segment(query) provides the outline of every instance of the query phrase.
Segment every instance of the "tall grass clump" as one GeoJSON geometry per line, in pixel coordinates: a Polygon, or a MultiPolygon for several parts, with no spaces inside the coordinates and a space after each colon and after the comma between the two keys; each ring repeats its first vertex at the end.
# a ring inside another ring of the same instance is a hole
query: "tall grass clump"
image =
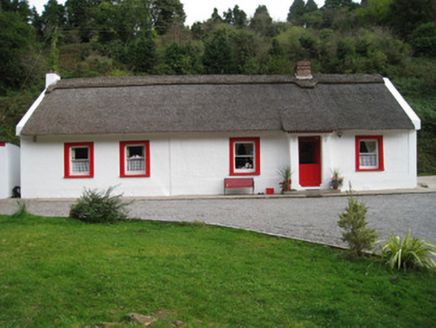
{"type": "Polygon", "coordinates": [[[22,201],[17,201],[16,203],[18,207],[18,209],[10,216],[13,218],[23,218],[30,214],[29,213],[27,207],[27,205],[22,201]]]}
{"type": "Polygon", "coordinates": [[[116,195],[112,195],[114,187],[110,187],[105,191],[100,192],[97,190],[85,189],[83,194],[70,209],[70,217],[75,218],[88,223],[114,223],[118,221],[125,220],[128,218],[128,212],[127,207],[130,203],[123,202],[121,198],[123,194],[116,195]]]}
{"type": "Polygon", "coordinates": [[[362,256],[365,252],[373,249],[373,246],[378,236],[375,229],[371,229],[367,228],[367,213],[368,209],[364,202],[359,202],[354,196],[350,184],[350,188],[348,201],[348,205],[345,209],[345,213],[339,214],[340,218],[338,222],[339,227],[345,230],[342,234],[342,240],[349,245],[349,254],[351,257],[362,256]]]}
{"type": "Polygon", "coordinates": [[[395,268],[399,270],[404,269],[405,272],[408,269],[418,269],[422,268],[429,269],[434,269],[436,265],[435,261],[431,257],[431,255],[436,255],[436,246],[427,239],[425,238],[412,238],[410,228],[405,238],[390,235],[388,239],[383,244],[381,251],[382,258],[385,259],[387,264],[393,269],[395,268]]]}

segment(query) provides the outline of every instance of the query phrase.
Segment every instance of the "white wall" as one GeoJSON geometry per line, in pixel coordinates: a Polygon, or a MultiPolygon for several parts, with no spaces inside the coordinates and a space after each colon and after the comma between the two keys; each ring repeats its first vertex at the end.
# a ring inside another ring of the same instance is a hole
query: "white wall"
{"type": "MultiPolygon", "coordinates": [[[[22,159],[21,164],[22,198],[45,198],[49,197],[74,198],[80,196],[84,188],[105,189],[111,186],[118,186],[115,192],[130,196],[208,195],[223,194],[223,179],[229,176],[229,137],[260,137],[261,159],[261,176],[255,176],[256,193],[265,192],[265,188],[274,188],[276,193],[280,192],[279,183],[281,179],[277,171],[291,162],[293,183],[291,187],[298,190],[305,189],[299,185],[298,156],[298,135],[277,132],[273,133],[219,134],[195,134],[177,135],[161,134],[128,136],[96,136],[66,137],[59,138],[39,137],[35,140],[23,136],[21,144],[22,159]],[[151,176],[147,178],[119,178],[119,141],[150,140],[150,164],[151,176]],[[72,179],[64,179],[64,142],[94,142],[94,178],[72,179]]],[[[416,187],[416,131],[407,131],[344,131],[340,139],[335,132],[326,134],[313,134],[321,136],[322,178],[321,189],[328,189],[332,170],[337,169],[345,179],[342,190],[347,190],[350,180],[354,190],[374,190],[416,187]],[[355,172],[355,135],[383,135],[383,141],[385,170],[380,172],[355,172]]],[[[251,190],[235,190],[228,193],[247,193],[251,190]]]]}
{"type": "MultiPolygon", "coordinates": [[[[355,131],[344,131],[341,138],[338,137],[336,132],[329,134],[319,134],[321,138],[322,176],[322,182],[321,189],[328,189],[330,186],[331,170],[337,169],[344,178],[342,190],[348,190],[351,181],[353,190],[375,190],[396,189],[415,188],[417,185],[417,138],[415,130],[400,131],[396,130],[388,131],[355,131]],[[379,136],[383,136],[384,171],[366,172],[357,172],[356,167],[355,136],[366,136],[370,135],[379,136]]],[[[298,190],[305,189],[299,185],[298,158],[298,137],[301,135],[291,135],[291,159],[293,170],[293,188],[298,190]]]]}
{"type": "MultiPolygon", "coordinates": [[[[22,198],[46,198],[50,197],[73,198],[80,196],[84,188],[103,189],[117,185],[115,192],[131,196],[205,195],[223,194],[223,179],[229,176],[229,137],[260,137],[261,159],[261,176],[254,176],[256,187],[255,192],[265,192],[265,188],[274,188],[278,193],[280,178],[277,169],[289,164],[288,134],[278,132],[276,133],[214,134],[158,135],[138,135],[126,137],[118,136],[91,136],[52,138],[54,137],[39,137],[35,140],[23,136],[21,140],[22,156],[22,198]],[[130,140],[150,140],[150,164],[151,176],[147,178],[119,178],[119,141],[128,141],[130,140]],[[64,179],[64,142],[94,141],[94,178],[64,179]]],[[[232,192],[250,192],[250,190],[232,190],[232,192]]]]}
{"type": "Polygon", "coordinates": [[[12,196],[12,189],[16,186],[20,186],[20,150],[17,146],[10,144],[6,143],[4,146],[0,146],[0,199],[8,198],[12,196]]]}

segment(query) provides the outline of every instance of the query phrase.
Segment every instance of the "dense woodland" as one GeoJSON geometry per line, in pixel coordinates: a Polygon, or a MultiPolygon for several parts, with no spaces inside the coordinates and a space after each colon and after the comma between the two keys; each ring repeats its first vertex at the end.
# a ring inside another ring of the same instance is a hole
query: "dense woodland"
{"type": "Polygon", "coordinates": [[[363,0],[360,5],[348,0],[327,0],[321,9],[313,0],[291,0],[287,22],[273,21],[266,6],[259,6],[254,13],[246,13],[237,6],[221,13],[215,9],[208,20],[196,23],[189,27],[184,25],[186,17],[181,0],[67,0],[65,5],[49,0],[41,16],[23,0],[0,0],[0,141],[20,143],[15,134],[15,125],[43,89],[44,78],[46,71],[57,71],[63,78],[80,77],[141,75],[246,74],[291,74],[296,61],[306,59],[311,61],[313,71],[323,73],[378,73],[390,78],[422,119],[422,129],[419,133],[419,172],[436,174],[436,0],[363,0]]]}

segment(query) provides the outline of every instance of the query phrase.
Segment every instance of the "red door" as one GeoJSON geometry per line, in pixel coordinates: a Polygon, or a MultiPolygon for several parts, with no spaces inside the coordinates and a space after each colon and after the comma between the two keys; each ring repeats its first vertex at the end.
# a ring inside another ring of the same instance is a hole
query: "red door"
{"type": "Polygon", "coordinates": [[[309,187],[320,186],[321,182],[321,156],[320,137],[299,137],[299,178],[301,186],[309,187]]]}

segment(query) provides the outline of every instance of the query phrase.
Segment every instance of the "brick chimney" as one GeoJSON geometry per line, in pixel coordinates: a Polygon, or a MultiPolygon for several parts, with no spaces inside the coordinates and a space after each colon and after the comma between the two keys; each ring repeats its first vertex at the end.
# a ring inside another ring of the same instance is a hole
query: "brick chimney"
{"type": "Polygon", "coordinates": [[[294,70],[295,77],[298,79],[311,79],[313,78],[311,70],[311,65],[310,61],[300,61],[296,63],[294,70]]]}

